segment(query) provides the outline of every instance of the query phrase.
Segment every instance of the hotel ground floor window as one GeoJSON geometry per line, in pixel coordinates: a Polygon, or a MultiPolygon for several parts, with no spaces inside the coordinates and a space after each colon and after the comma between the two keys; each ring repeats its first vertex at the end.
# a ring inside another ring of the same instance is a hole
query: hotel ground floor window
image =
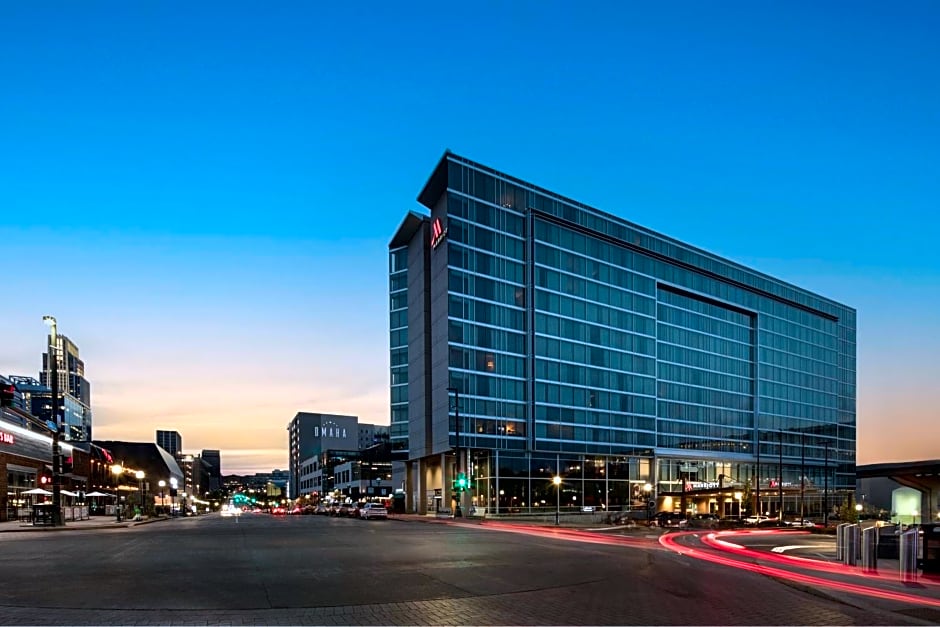
{"type": "Polygon", "coordinates": [[[30,495],[22,495],[23,492],[36,487],[36,470],[23,467],[17,467],[7,466],[7,486],[6,493],[2,497],[4,502],[0,508],[0,515],[4,516],[4,520],[14,520],[30,517],[30,495]]]}

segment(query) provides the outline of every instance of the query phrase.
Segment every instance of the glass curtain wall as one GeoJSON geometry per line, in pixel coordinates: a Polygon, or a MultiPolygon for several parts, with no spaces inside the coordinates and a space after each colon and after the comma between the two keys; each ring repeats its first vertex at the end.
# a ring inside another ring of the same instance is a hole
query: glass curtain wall
{"type": "Polygon", "coordinates": [[[408,452],[408,343],[407,274],[408,252],[407,246],[390,251],[389,265],[390,315],[390,381],[391,411],[389,432],[392,451],[401,454],[408,452]]]}
{"type": "Polygon", "coordinates": [[[855,423],[855,311],[849,308],[453,155],[448,162],[448,203],[451,256],[451,375],[467,399],[469,428],[478,435],[477,446],[524,449],[526,427],[535,430],[529,443],[534,450],[607,455],[693,450],[753,456],[773,458],[779,445],[776,433],[785,433],[784,460],[792,466],[804,456],[810,466],[825,469],[827,452],[833,481],[840,490],[854,489],[855,423]],[[526,250],[526,228],[531,225],[530,250],[526,250]],[[795,436],[800,446],[785,443],[795,436]]]}

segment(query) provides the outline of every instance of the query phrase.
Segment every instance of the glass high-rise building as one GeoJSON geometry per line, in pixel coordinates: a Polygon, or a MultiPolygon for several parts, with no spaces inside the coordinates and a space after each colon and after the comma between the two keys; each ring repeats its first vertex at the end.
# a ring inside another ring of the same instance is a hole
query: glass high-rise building
{"type": "MultiPolygon", "coordinates": [[[[61,438],[67,441],[90,441],[92,437],[92,427],[93,415],[90,398],[90,384],[85,377],[84,361],[80,359],[78,347],[66,336],[58,334],[55,349],[59,400],[60,404],[61,438]]],[[[51,388],[52,379],[51,372],[52,363],[46,351],[42,355],[42,366],[39,383],[20,376],[21,382],[17,384],[17,389],[29,396],[32,413],[45,422],[53,418],[51,388]]]]}
{"type": "Polygon", "coordinates": [[[182,454],[182,438],[180,433],[174,430],[156,430],[156,444],[162,448],[175,458],[182,454]]]}
{"type": "Polygon", "coordinates": [[[856,439],[856,310],[448,152],[438,164],[418,198],[430,213],[409,212],[389,244],[391,439],[411,510],[425,512],[454,505],[454,473],[468,472],[471,486],[465,502],[494,514],[555,508],[554,475],[560,475],[562,508],[643,509],[652,501],[657,510],[728,514],[751,512],[821,515],[854,488],[856,439]]]}

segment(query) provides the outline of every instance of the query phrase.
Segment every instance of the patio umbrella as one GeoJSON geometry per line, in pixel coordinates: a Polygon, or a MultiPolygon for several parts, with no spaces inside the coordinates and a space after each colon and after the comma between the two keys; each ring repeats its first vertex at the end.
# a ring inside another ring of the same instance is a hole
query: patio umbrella
{"type": "Polygon", "coordinates": [[[37,495],[50,496],[54,493],[41,488],[36,488],[21,492],[21,494],[28,495],[37,495]]]}
{"type": "Polygon", "coordinates": [[[110,494],[97,491],[92,491],[94,492],[86,493],[85,497],[112,497],[112,499],[115,495],[110,494]]]}
{"type": "Polygon", "coordinates": [[[63,495],[71,497],[77,497],[78,495],[79,494],[66,490],[62,490],[59,492],[63,495]]]}

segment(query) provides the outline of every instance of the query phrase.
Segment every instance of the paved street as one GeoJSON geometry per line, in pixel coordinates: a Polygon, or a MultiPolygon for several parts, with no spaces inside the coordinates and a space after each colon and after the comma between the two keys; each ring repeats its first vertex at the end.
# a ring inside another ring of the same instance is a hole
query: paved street
{"type": "Polygon", "coordinates": [[[637,534],[630,545],[597,544],[543,535],[529,535],[488,529],[486,525],[456,525],[395,521],[364,521],[314,516],[275,517],[255,513],[238,518],[206,517],[170,520],[132,527],[59,532],[13,532],[0,534],[0,567],[5,583],[0,589],[0,622],[7,624],[818,624],[928,624],[910,617],[814,595],[763,576],[698,561],[665,550],[653,539],[637,534]]]}

